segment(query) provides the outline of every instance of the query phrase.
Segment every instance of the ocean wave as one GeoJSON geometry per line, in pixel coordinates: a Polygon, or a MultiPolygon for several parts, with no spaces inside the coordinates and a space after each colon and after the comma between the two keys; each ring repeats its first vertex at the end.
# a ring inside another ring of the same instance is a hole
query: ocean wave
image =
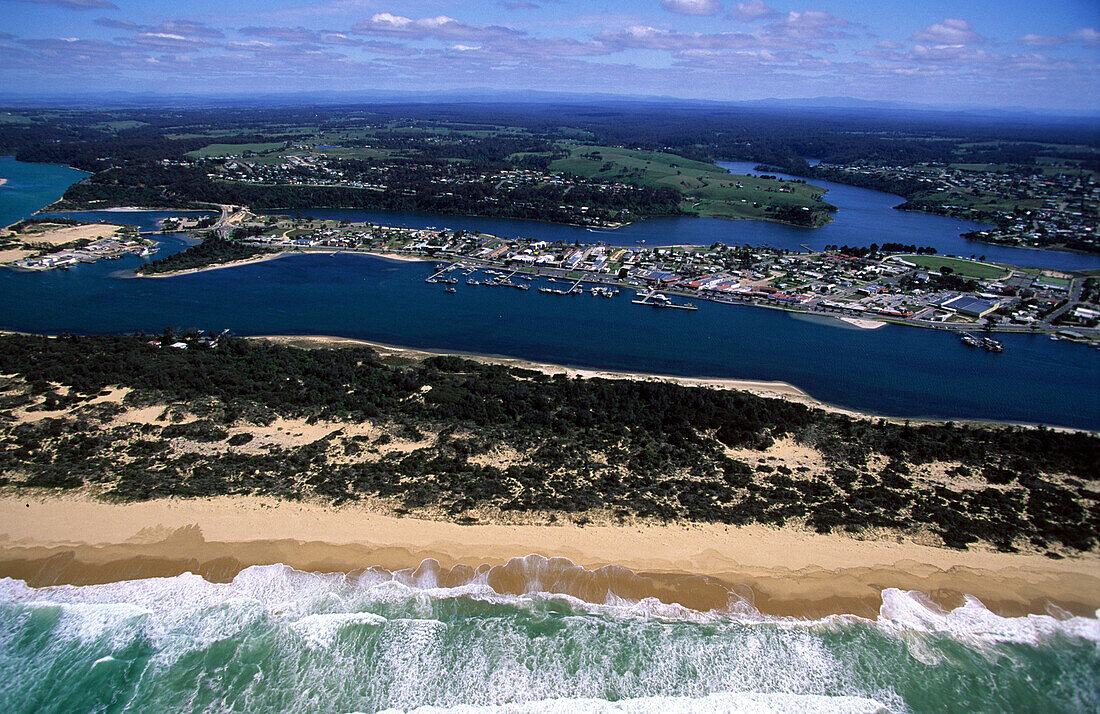
{"type": "Polygon", "coordinates": [[[556,699],[510,704],[485,706],[421,707],[407,711],[388,709],[378,714],[559,714],[566,712],[577,714],[782,714],[788,713],[811,714],[877,714],[888,710],[876,701],[862,697],[755,693],[714,693],[703,697],[645,697],[614,701],[591,699],[556,699]]]}
{"type": "Polygon", "coordinates": [[[212,583],[192,574],[95,585],[32,588],[18,580],[0,580],[0,676],[17,685],[0,696],[0,705],[34,700],[50,671],[73,672],[63,685],[81,692],[110,677],[125,683],[136,710],[187,708],[200,699],[208,710],[271,708],[288,711],[542,712],[817,711],[937,711],[936,706],[912,706],[913,699],[947,706],[957,699],[974,711],[998,711],[1022,696],[1051,710],[1091,711],[1100,705],[1095,672],[1100,670],[1100,621],[1063,614],[1000,617],[971,597],[956,609],[943,610],[919,593],[885,589],[877,619],[844,615],[806,619],[761,614],[744,598],[728,592],[725,606],[702,611],[647,595],[633,600],[626,592],[647,594],[642,577],[623,570],[587,571],[569,563],[532,556],[510,562],[506,569],[442,569],[432,560],[408,571],[367,570],[351,574],[306,573],[280,564],[245,568],[230,583],[212,583]],[[598,603],[578,597],[576,593],[603,593],[598,603]],[[1003,691],[985,691],[988,682],[1002,682],[1003,691]]]}
{"type": "Polygon", "coordinates": [[[883,601],[878,622],[885,627],[893,629],[944,634],[956,639],[974,643],[1012,643],[1036,645],[1052,637],[1059,636],[1083,639],[1095,643],[1100,643],[1100,610],[1095,618],[1072,617],[1062,611],[1061,616],[1032,614],[1022,617],[1004,617],[991,612],[976,598],[968,595],[964,596],[964,604],[947,612],[937,606],[921,593],[890,588],[882,592],[883,601]]]}
{"type": "Polygon", "coordinates": [[[704,586],[722,589],[721,605],[699,610],[669,599],[668,587],[615,565],[589,571],[565,559],[530,555],[493,567],[444,569],[432,558],[415,568],[395,571],[373,568],[350,574],[305,572],[280,564],[253,566],[242,569],[229,583],[213,583],[191,573],[165,578],[151,578],[85,586],[65,585],[33,588],[18,580],[0,577],[0,601],[48,606],[87,608],[84,619],[108,621],[146,615],[191,617],[195,612],[227,607],[238,611],[256,608],[278,618],[296,620],[299,625],[340,622],[370,624],[374,615],[361,611],[372,605],[404,606],[412,616],[429,617],[433,606],[451,600],[470,600],[527,610],[557,605],[572,614],[699,624],[769,624],[787,627],[827,628],[845,622],[873,623],[890,632],[936,633],[971,642],[1035,644],[1057,635],[1100,643],[1100,609],[1093,618],[1074,616],[1052,607],[1049,614],[1006,617],[993,613],[976,597],[965,595],[963,605],[946,611],[920,592],[886,588],[876,620],[845,614],[814,619],[767,615],[756,609],[749,598],[701,577],[704,586]],[[663,598],[648,594],[660,588],[663,598]]]}

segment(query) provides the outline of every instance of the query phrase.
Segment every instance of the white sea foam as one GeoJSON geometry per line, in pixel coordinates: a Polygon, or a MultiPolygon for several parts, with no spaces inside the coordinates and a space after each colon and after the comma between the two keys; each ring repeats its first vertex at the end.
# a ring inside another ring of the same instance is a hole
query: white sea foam
{"type": "Polygon", "coordinates": [[[459,705],[448,707],[425,706],[409,710],[388,709],[378,714],[560,714],[564,712],[575,714],[783,714],[796,712],[800,714],[877,714],[888,710],[875,700],[860,697],[786,694],[742,693],[716,693],[700,697],[646,697],[626,699],[614,702],[597,699],[550,699],[520,703],[486,706],[459,705]]]}
{"type": "Polygon", "coordinates": [[[111,603],[107,604],[55,602],[46,600],[28,603],[24,606],[34,610],[56,611],[58,615],[58,624],[53,633],[55,638],[90,643],[107,639],[112,647],[122,646],[133,638],[135,632],[141,630],[144,623],[135,623],[134,620],[144,620],[153,611],[126,603],[111,603]]]}
{"type": "MultiPolygon", "coordinates": [[[[900,640],[911,656],[928,665],[944,663],[943,637],[980,649],[1006,642],[1040,645],[1059,635],[1100,643],[1100,621],[1061,613],[1015,618],[998,617],[972,597],[955,610],[943,611],[917,593],[886,589],[877,621],[844,615],[812,620],[764,615],[735,598],[728,610],[701,612],[648,597],[635,601],[608,594],[605,603],[591,603],[563,593],[501,594],[474,572],[464,586],[441,587],[429,568],[394,579],[374,570],[358,576],[305,573],[281,565],[246,568],[231,583],[210,583],[193,574],[80,587],[30,588],[20,581],[0,580],[0,605],[13,605],[18,616],[0,622],[0,654],[27,618],[42,612],[54,639],[90,642],[81,655],[89,668],[143,637],[153,649],[148,676],[155,678],[177,666],[194,669],[205,657],[185,657],[225,642],[247,644],[293,665],[295,683],[286,708],[306,712],[329,701],[374,703],[414,712],[579,712],[780,711],[905,711],[892,679],[869,679],[851,659],[849,631],[900,640]],[[622,701],[603,701],[610,691],[622,701]],[[451,709],[422,708],[430,703],[451,709]],[[659,692],[677,696],[645,697],[659,692]]],[[[247,691],[260,702],[275,682],[260,675],[260,662],[247,691]]],[[[904,647],[894,667],[908,668],[904,647]]]]}
{"type": "Polygon", "coordinates": [[[382,625],[388,622],[387,618],[372,613],[360,612],[317,614],[306,616],[290,624],[290,628],[299,633],[310,647],[327,647],[332,645],[337,634],[345,628],[356,626],[373,626],[382,625]]]}
{"type": "Polygon", "coordinates": [[[1095,618],[1073,617],[1055,617],[1051,615],[1030,615],[1023,617],[1002,617],[988,610],[977,598],[965,596],[964,605],[949,611],[942,610],[920,593],[889,588],[882,592],[883,601],[878,622],[881,626],[894,631],[903,630],[944,634],[958,640],[974,644],[1010,642],[1014,643],[1036,645],[1053,636],[1060,635],[1084,639],[1093,642],[1100,642],[1100,610],[1095,618]]]}

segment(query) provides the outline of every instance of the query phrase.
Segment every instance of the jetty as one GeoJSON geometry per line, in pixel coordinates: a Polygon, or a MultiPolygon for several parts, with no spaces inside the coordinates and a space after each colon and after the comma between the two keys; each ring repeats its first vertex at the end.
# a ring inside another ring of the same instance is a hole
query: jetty
{"type": "Polygon", "coordinates": [[[632,300],[632,304],[647,305],[658,308],[668,308],[688,310],[698,310],[697,306],[690,303],[677,304],[672,302],[668,296],[659,292],[655,289],[651,289],[648,293],[643,294],[639,293],[642,297],[632,300]]]}

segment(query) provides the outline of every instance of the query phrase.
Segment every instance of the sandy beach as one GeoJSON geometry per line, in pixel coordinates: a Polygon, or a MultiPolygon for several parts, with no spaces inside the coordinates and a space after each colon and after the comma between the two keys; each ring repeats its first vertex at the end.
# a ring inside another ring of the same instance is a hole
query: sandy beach
{"type": "Polygon", "coordinates": [[[500,364],[525,369],[536,370],[549,375],[560,374],[587,379],[595,378],[647,380],[667,382],[688,386],[698,386],[747,391],[766,396],[784,396],[826,407],[790,383],[780,382],[710,378],[698,378],[607,370],[584,369],[531,361],[503,356],[459,353],[452,351],[437,352],[408,348],[370,341],[332,336],[310,335],[264,335],[249,338],[302,346],[365,346],[373,348],[384,356],[391,355],[424,358],[436,355],[453,354],[486,364],[500,364]]]}
{"type": "Polygon", "coordinates": [[[282,252],[261,255],[247,259],[190,269],[152,274],[135,273],[135,277],[144,278],[168,278],[220,269],[240,267],[246,265],[278,259],[294,253],[294,251],[280,251],[282,252]]]}
{"type": "Polygon", "coordinates": [[[702,610],[726,607],[732,592],[766,614],[818,617],[839,612],[875,617],[884,587],[921,591],[945,608],[959,606],[964,593],[976,596],[991,609],[1007,616],[1046,612],[1050,603],[1076,614],[1093,616],[1100,605],[1100,558],[1095,553],[1063,560],[978,549],[959,551],[904,542],[856,539],[845,535],[821,535],[790,529],[704,525],[465,525],[379,515],[355,505],[341,507],[249,497],[223,497],[191,500],[171,499],[119,505],[77,497],[48,498],[0,496],[0,575],[28,580],[32,585],[93,583],[194,572],[214,581],[227,581],[247,565],[281,563],[306,571],[351,572],[367,568],[434,570],[440,584],[464,582],[480,569],[500,592],[522,592],[531,578],[587,600],[600,601],[611,587],[620,595],[657,598],[702,610]],[[569,559],[540,564],[538,573],[529,572],[530,564],[508,560],[533,554],[569,559]]]}
{"type": "Polygon", "coordinates": [[[332,254],[343,252],[344,253],[369,255],[385,259],[410,262],[421,262],[432,260],[426,257],[399,253],[356,251],[332,248],[330,249],[299,249],[285,250],[242,260],[205,266],[198,268],[147,275],[138,273],[137,277],[160,278],[166,278],[228,268],[236,268],[255,263],[263,262],[293,255],[309,253],[332,254]]]}

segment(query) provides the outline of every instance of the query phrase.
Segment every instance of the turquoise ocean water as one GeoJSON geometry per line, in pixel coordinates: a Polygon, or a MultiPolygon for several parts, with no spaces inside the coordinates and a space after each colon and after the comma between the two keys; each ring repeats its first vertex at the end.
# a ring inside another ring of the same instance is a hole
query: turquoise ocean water
{"type": "Polygon", "coordinates": [[[877,619],[836,616],[818,620],[767,617],[736,601],[722,612],[698,612],[652,600],[585,603],[565,595],[540,592],[535,577],[523,595],[501,595],[477,578],[459,587],[439,587],[430,579],[367,573],[359,576],[308,574],[277,565],[247,568],[228,584],[213,584],[193,575],[78,587],[27,588],[21,581],[0,580],[0,709],[6,712],[379,712],[829,712],[1096,712],[1100,706],[1100,624],[1096,619],[1050,615],[1002,619],[973,600],[950,612],[942,612],[915,594],[886,589],[877,619]]]}

